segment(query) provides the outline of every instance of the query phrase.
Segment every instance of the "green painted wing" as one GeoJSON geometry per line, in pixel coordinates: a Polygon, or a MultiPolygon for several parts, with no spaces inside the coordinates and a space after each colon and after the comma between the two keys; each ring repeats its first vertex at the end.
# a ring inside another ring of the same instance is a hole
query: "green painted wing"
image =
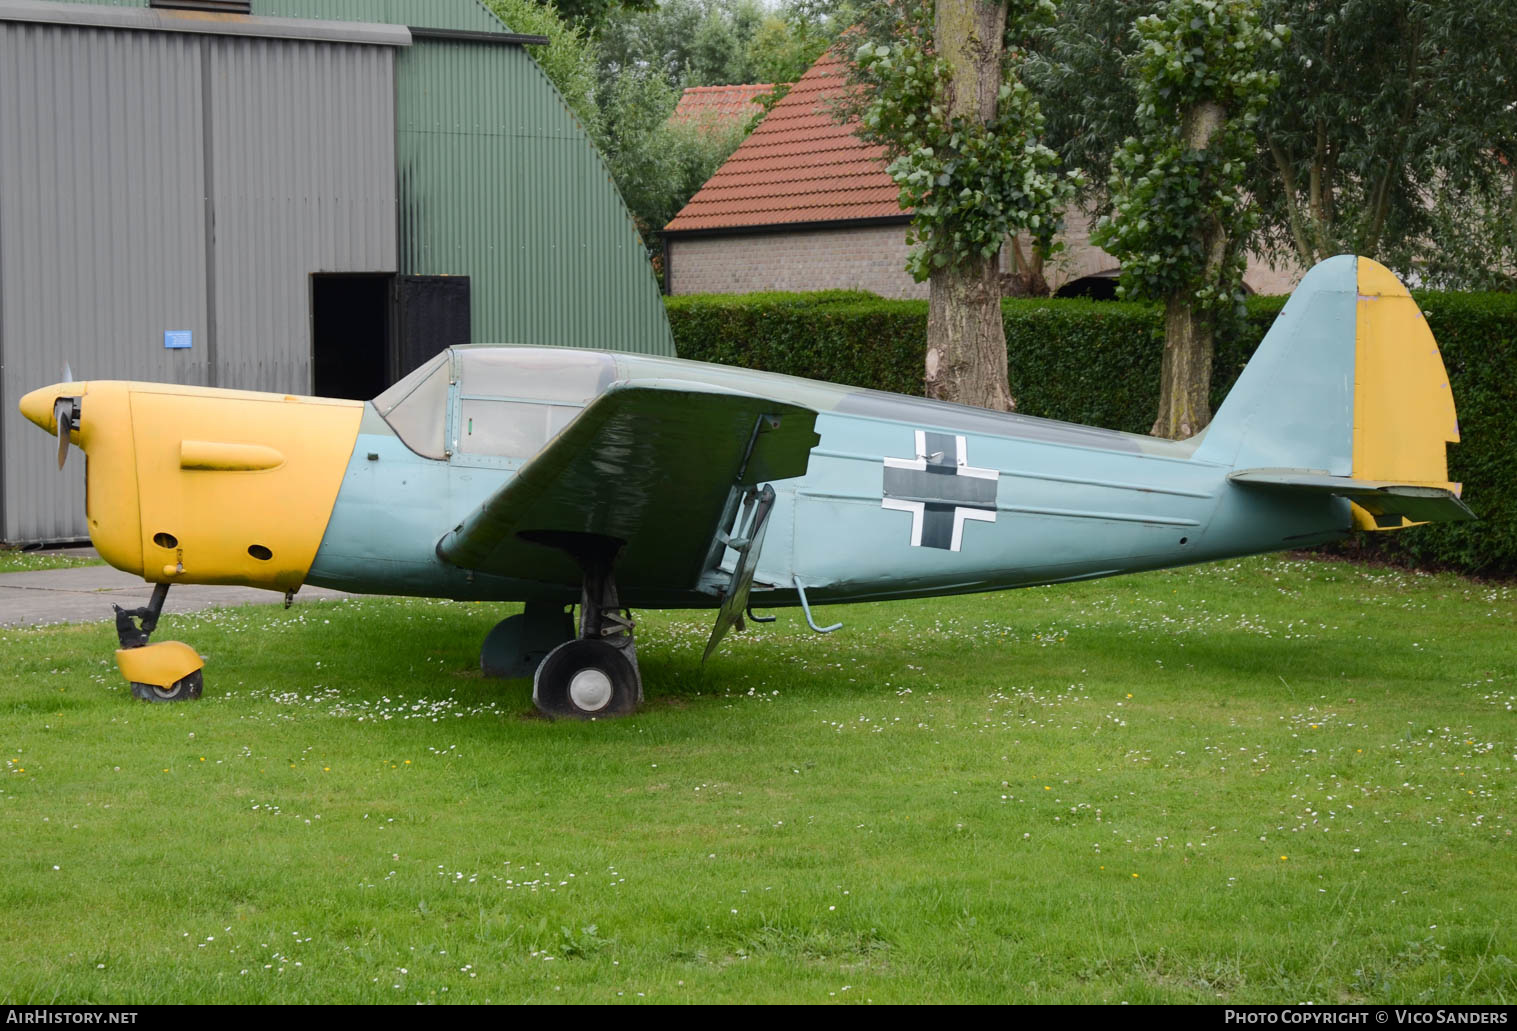
{"type": "Polygon", "coordinates": [[[713,543],[734,488],[803,475],[818,437],[813,428],[817,413],[811,409],[685,381],[654,380],[614,383],[500,489],[438,543],[439,555],[460,567],[517,578],[579,585],[579,570],[558,551],[523,538],[522,534],[581,533],[610,537],[625,542],[616,566],[619,584],[682,590],[692,588],[719,549],[713,543]]]}

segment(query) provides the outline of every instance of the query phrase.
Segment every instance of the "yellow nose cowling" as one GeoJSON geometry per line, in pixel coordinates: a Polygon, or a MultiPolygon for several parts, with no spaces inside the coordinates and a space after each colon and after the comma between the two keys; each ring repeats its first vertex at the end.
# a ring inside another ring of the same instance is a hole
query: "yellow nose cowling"
{"type": "Polygon", "coordinates": [[[361,402],[174,385],[115,381],[65,382],[30,392],[20,401],[21,414],[45,431],[56,434],[54,407],[57,398],[80,397],[80,419],[71,436],[88,456],[86,504],[90,538],[106,562],[155,582],[240,584],[284,591],[299,587],[320,544],[356,438],[363,407],[361,402]]]}

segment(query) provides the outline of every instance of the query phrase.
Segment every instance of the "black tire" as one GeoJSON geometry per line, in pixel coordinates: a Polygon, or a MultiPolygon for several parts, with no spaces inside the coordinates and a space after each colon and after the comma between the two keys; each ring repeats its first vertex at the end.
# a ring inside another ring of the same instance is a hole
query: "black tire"
{"type": "Polygon", "coordinates": [[[568,641],[554,649],[539,665],[534,676],[533,699],[540,711],[553,718],[595,719],[626,715],[635,711],[639,696],[637,671],[621,650],[604,641],[591,639],[568,641]]]}
{"type": "Polygon", "coordinates": [[[134,697],[147,702],[174,702],[195,700],[201,697],[203,689],[203,675],[200,669],[189,674],[166,689],[153,685],[137,682],[131,682],[131,690],[134,697]]]}

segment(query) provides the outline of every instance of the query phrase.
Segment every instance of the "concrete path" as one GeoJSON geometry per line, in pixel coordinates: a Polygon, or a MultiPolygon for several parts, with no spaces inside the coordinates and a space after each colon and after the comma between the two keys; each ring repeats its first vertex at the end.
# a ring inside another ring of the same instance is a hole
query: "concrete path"
{"type": "MultiPolygon", "coordinates": [[[[28,626],[58,623],[108,621],[114,618],[112,604],[137,608],[148,604],[153,588],[139,577],[103,565],[57,569],[0,574],[0,627],[28,626]]],[[[283,603],[282,593],[241,587],[177,585],[169,590],[164,607],[165,614],[193,612],[210,607],[258,603],[283,603]]],[[[344,597],[343,592],[308,586],[298,592],[295,602],[344,597]]]]}

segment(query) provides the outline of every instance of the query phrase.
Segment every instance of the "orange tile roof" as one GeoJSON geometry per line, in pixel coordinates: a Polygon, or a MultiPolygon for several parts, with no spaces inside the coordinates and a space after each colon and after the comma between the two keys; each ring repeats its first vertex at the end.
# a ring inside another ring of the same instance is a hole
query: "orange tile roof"
{"type": "Polygon", "coordinates": [[[762,111],[755,98],[774,91],[774,84],[741,84],[685,88],[669,120],[676,123],[699,122],[709,119],[721,123],[741,120],[745,122],[762,111]]]}
{"type": "Polygon", "coordinates": [[[668,232],[755,227],[906,215],[898,205],[898,188],[885,172],[884,148],[866,143],[854,135],[852,125],[835,122],[830,107],[847,89],[846,63],[832,50],[821,57],[665,228],[668,232]]]}

